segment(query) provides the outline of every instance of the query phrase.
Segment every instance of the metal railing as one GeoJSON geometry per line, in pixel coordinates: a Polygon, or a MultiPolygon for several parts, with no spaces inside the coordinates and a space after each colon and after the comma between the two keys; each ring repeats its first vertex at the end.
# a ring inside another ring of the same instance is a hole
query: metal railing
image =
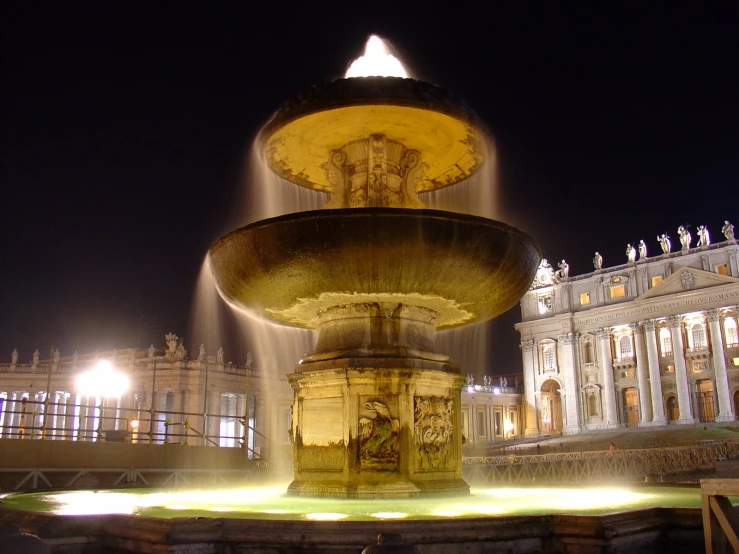
{"type": "Polygon", "coordinates": [[[603,450],[597,451],[573,452],[495,456],[480,456],[463,458],[462,478],[473,484],[517,484],[609,481],[616,479],[647,478],[677,472],[713,468],[717,459],[725,459],[739,456],[739,438],[722,441],[705,441],[697,444],[659,448],[618,450],[613,452],[603,450]]]}

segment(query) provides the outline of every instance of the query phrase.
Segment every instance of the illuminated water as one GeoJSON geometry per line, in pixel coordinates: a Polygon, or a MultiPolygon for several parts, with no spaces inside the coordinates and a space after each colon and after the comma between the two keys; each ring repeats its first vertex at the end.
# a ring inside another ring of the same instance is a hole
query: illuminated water
{"type": "Polygon", "coordinates": [[[183,517],[224,517],[241,519],[326,520],[366,521],[400,519],[413,520],[521,515],[539,515],[556,513],[574,515],[599,515],[655,507],[700,508],[700,489],[696,487],[579,487],[525,488],[515,487],[473,488],[469,497],[443,499],[363,500],[339,500],[293,497],[285,497],[285,485],[275,487],[217,490],[196,490],[176,492],[149,489],[81,491],[11,494],[0,500],[0,507],[67,515],[89,515],[124,514],[166,518],[183,517]]]}

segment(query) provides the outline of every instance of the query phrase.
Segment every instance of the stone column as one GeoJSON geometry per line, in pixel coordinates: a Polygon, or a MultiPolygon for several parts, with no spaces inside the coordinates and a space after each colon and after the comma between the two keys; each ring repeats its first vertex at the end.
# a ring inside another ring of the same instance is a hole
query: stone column
{"type": "Polygon", "coordinates": [[[682,317],[678,315],[668,317],[671,329],[675,367],[675,375],[680,415],[678,422],[680,424],[691,424],[696,422],[691,413],[691,407],[690,394],[688,386],[687,372],[682,332],[682,317]]]}
{"type": "Polygon", "coordinates": [[[18,393],[14,391],[9,391],[5,408],[6,412],[5,421],[3,432],[3,438],[12,438],[17,435],[17,424],[18,416],[14,413],[19,407],[18,393]]]}
{"type": "Polygon", "coordinates": [[[649,383],[647,375],[647,362],[645,358],[644,338],[641,325],[633,322],[630,326],[633,332],[637,369],[637,376],[639,388],[639,402],[641,414],[640,422],[639,426],[648,425],[651,423],[653,417],[649,383]]]}
{"type": "Polygon", "coordinates": [[[564,373],[566,422],[563,431],[566,434],[577,434],[580,430],[579,405],[579,389],[577,379],[574,348],[578,335],[571,332],[558,336],[559,342],[562,346],[562,368],[564,373]]]}
{"type": "Polygon", "coordinates": [[[616,405],[612,362],[612,358],[610,342],[610,330],[606,328],[596,329],[596,335],[600,350],[601,366],[603,377],[603,393],[605,397],[605,404],[606,418],[605,423],[607,427],[613,428],[618,426],[618,419],[616,405]]]}
{"type": "Polygon", "coordinates": [[[207,428],[205,432],[210,440],[206,440],[206,445],[219,445],[221,402],[220,392],[216,391],[209,391],[208,393],[207,420],[207,428]]]}
{"type": "Polygon", "coordinates": [[[66,405],[64,427],[65,427],[64,434],[64,438],[67,440],[75,440],[75,431],[74,427],[75,421],[75,411],[78,401],[78,395],[74,394],[69,394],[71,395],[67,398],[66,405]]]}
{"type": "Polygon", "coordinates": [[[522,354],[524,383],[525,401],[525,416],[526,420],[525,429],[525,436],[532,436],[539,434],[538,423],[538,419],[536,399],[536,392],[534,358],[534,340],[525,340],[520,343],[522,354]]]}
{"type": "Polygon", "coordinates": [[[720,327],[720,313],[718,309],[712,309],[707,312],[709,324],[711,347],[719,411],[716,421],[731,421],[735,420],[735,414],[733,414],[727,372],[724,350],[724,345],[720,327]]]}
{"type": "Polygon", "coordinates": [[[666,425],[666,421],[661,382],[661,369],[654,320],[646,320],[643,324],[645,330],[651,393],[651,403],[653,414],[652,425],[666,425]]]}

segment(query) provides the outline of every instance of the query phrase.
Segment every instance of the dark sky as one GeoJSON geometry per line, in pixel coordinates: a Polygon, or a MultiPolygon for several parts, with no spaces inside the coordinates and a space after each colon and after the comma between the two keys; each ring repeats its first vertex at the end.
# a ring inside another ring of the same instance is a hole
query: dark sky
{"type": "MultiPolygon", "coordinates": [[[[574,274],[589,271],[594,250],[602,252],[606,266],[625,262],[625,244],[644,238],[656,253],[656,234],[667,231],[675,240],[678,224],[707,225],[716,240],[723,220],[739,218],[739,19],[737,2],[675,3],[692,9],[605,6],[601,3],[564,3],[567,8],[498,9],[495,2],[450,4],[442,11],[426,5],[348,3],[324,8],[322,3],[302,3],[294,13],[289,3],[240,3],[240,8],[212,7],[211,3],[155,2],[140,4],[15,2],[3,9],[4,76],[1,234],[0,359],[7,360],[15,347],[25,362],[36,347],[45,354],[53,343],[67,356],[73,351],[162,343],[166,331],[186,334],[195,280],[207,247],[224,232],[238,192],[244,153],[261,124],[284,101],[309,86],[339,77],[372,32],[389,39],[418,76],[462,95],[494,133],[498,149],[503,199],[509,220],[533,235],[551,261],[567,258],[574,274]]],[[[520,370],[515,309],[490,325],[493,373],[520,370]]]]}

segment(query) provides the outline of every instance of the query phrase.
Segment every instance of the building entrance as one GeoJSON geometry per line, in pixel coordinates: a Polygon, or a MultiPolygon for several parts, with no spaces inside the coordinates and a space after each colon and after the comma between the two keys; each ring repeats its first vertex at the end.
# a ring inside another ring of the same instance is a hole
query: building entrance
{"type": "Polygon", "coordinates": [[[637,389],[633,387],[623,389],[624,421],[628,427],[637,427],[639,422],[639,417],[638,394],[637,389]]]}
{"type": "Polygon", "coordinates": [[[561,434],[563,428],[561,398],[560,387],[556,380],[550,379],[543,383],[541,390],[541,403],[539,412],[540,422],[540,428],[544,433],[553,434],[561,434]]]}

